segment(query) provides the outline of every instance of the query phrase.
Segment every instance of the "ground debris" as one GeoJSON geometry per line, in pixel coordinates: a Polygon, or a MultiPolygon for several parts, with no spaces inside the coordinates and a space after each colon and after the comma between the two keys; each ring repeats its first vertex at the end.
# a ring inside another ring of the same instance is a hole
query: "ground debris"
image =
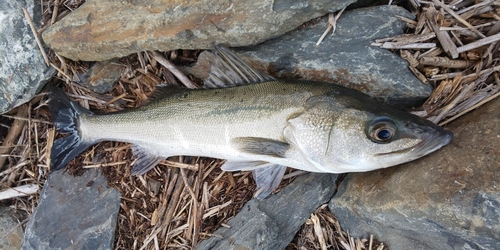
{"type": "MultiPolygon", "coordinates": [[[[224,160],[193,157],[181,157],[164,161],[148,174],[138,177],[129,176],[133,159],[129,144],[118,142],[103,142],[92,147],[70,163],[67,172],[77,175],[86,168],[102,168],[110,186],[117,188],[123,194],[115,243],[115,249],[161,249],[170,248],[191,249],[200,241],[209,237],[235,215],[252,196],[256,188],[250,172],[240,172],[230,173],[219,170],[224,160]]],[[[500,22],[498,1],[451,1],[457,5],[446,5],[437,1],[422,1],[412,0],[411,4],[416,7],[417,21],[404,18],[412,34],[374,41],[373,45],[396,50],[410,63],[410,69],[424,82],[436,86],[435,91],[423,106],[416,109],[415,113],[443,125],[500,95],[499,62],[498,58],[500,22]]],[[[84,107],[100,112],[111,112],[139,106],[145,103],[158,84],[165,83],[180,85],[181,82],[194,82],[191,86],[202,86],[199,78],[180,79],[155,59],[160,56],[176,65],[185,65],[197,60],[200,51],[178,50],[165,53],[152,53],[142,52],[119,60],[125,69],[119,82],[109,94],[97,94],[73,83],[73,78],[91,67],[87,62],[74,62],[61,57],[51,50],[48,54],[58,72],[52,83],[65,87],[70,97],[84,107]]],[[[43,186],[49,172],[51,146],[55,136],[47,108],[45,90],[32,100],[0,118],[0,160],[6,163],[0,165],[0,191],[28,185],[43,186]],[[25,124],[19,130],[17,123],[25,124]]],[[[370,238],[355,240],[342,230],[337,219],[325,205],[319,208],[301,229],[287,249],[388,249],[385,245],[370,238]]],[[[43,18],[39,33],[81,5],[85,1],[42,0],[43,18]]],[[[11,208],[23,211],[30,217],[38,203],[39,193],[20,197],[13,197],[6,201],[11,208]]],[[[282,182],[282,186],[291,182],[296,173],[289,169],[286,174],[291,177],[282,182]]]]}
{"type": "Polygon", "coordinates": [[[500,86],[498,75],[500,64],[498,59],[500,35],[499,8],[497,1],[484,1],[476,3],[475,1],[456,1],[446,4],[437,0],[431,1],[417,1],[419,6],[416,10],[417,21],[403,19],[410,29],[411,34],[377,40],[371,45],[389,49],[397,49],[403,58],[410,62],[410,69],[422,82],[433,84],[436,88],[431,96],[422,107],[416,109],[413,113],[427,118],[440,125],[444,125],[487,102],[499,96],[500,86]]]}

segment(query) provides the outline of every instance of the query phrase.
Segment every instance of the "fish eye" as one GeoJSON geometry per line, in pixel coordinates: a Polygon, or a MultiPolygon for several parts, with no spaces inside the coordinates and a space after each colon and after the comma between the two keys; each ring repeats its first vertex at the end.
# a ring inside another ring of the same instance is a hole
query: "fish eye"
{"type": "Polygon", "coordinates": [[[378,143],[388,143],[396,135],[397,129],[395,122],[391,119],[387,117],[379,117],[370,123],[368,134],[371,140],[378,143]]]}

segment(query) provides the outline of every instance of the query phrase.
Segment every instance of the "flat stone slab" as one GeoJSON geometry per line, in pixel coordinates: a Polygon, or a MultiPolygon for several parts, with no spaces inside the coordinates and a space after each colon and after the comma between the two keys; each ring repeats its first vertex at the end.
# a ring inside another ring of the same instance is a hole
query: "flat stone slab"
{"type": "Polygon", "coordinates": [[[217,235],[201,242],[196,249],[260,249],[264,250],[271,249],[284,249],[292,240],[294,236],[299,229],[317,208],[329,200],[336,190],[336,183],[338,175],[328,174],[310,173],[299,177],[278,193],[269,196],[262,200],[253,199],[246,203],[240,212],[227,223],[231,228],[220,228],[213,234],[217,235]]]}
{"type": "Polygon", "coordinates": [[[81,176],[71,176],[62,170],[51,173],[42,190],[38,206],[28,222],[22,249],[113,249],[114,237],[120,205],[120,194],[116,189],[108,188],[105,177],[101,175],[100,170],[89,169],[81,176]]]}

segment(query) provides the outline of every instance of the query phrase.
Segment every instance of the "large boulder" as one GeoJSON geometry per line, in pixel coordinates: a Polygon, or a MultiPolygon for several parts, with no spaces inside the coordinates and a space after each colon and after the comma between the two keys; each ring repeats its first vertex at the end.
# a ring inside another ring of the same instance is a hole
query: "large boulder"
{"type": "Polygon", "coordinates": [[[349,174],[340,186],[338,192],[330,202],[329,207],[338,218],[342,227],[356,237],[368,237],[371,233],[379,240],[388,244],[390,249],[500,249],[500,112],[500,99],[498,99],[453,122],[448,128],[454,132],[455,137],[451,144],[428,156],[401,166],[367,173],[349,174]]]}
{"type": "Polygon", "coordinates": [[[231,1],[220,0],[184,1],[158,0],[130,1],[102,0],[90,0],[76,10],[52,26],[44,32],[43,38],[56,53],[74,60],[98,61],[122,57],[137,52],[148,50],[157,50],[166,51],[178,49],[210,49],[213,43],[224,43],[230,46],[243,46],[256,44],[281,35],[299,26],[309,20],[343,8],[356,0],[340,1],[323,0],[315,1],[310,0],[288,1],[281,0],[231,1]]]}
{"type": "MultiPolygon", "coordinates": [[[[415,18],[406,10],[397,6],[378,6],[346,11],[337,22],[335,34],[327,36],[318,47],[316,43],[326,29],[328,24],[326,17],[314,25],[309,25],[258,45],[236,49],[235,52],[253,67],[266,72],[278,78],[310,80],[335,83],[358,90],[388,103],[399,108],[403,107],[407,108],[421,105],[430,95],[432,91],[432,86],[423,84],[408,68],[408,63],[397,55],[387,50],[369,46],[377,39],[403,34],[407,25],[397,17],[415,18]]],[[[185,70],[199,78],[204,79],[208,76],[210,61],[209,53],[202,52],[196,65],[185,70]]]]}
{"type": "Polygon", "coordinates": [[[35,26],[39,24],[41,16],[39,1],[21,0],[4,0],[0,2],[0,109],[0,115],[11,109],[29,101],[44,85],[54,74],[55,70],[47,65],[38,46],[36,41],[22,8],[26,8],[31,17],[33,18],[35,26]]]}

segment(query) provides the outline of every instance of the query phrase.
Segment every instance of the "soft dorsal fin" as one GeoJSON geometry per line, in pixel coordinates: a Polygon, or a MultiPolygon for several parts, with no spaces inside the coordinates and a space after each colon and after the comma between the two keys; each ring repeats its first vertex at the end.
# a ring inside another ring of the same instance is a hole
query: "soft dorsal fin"
{"type": "Polygon", "coordinates": [[[208,77],[204,81],[204,88],[219,88],[230,87],[262,82],[276,80],[273,77],[252,68],[227,48],[221,45],[214,45],[213,53],[215,58],[215,63],[211,65],[211,70],[208,77]]]}

